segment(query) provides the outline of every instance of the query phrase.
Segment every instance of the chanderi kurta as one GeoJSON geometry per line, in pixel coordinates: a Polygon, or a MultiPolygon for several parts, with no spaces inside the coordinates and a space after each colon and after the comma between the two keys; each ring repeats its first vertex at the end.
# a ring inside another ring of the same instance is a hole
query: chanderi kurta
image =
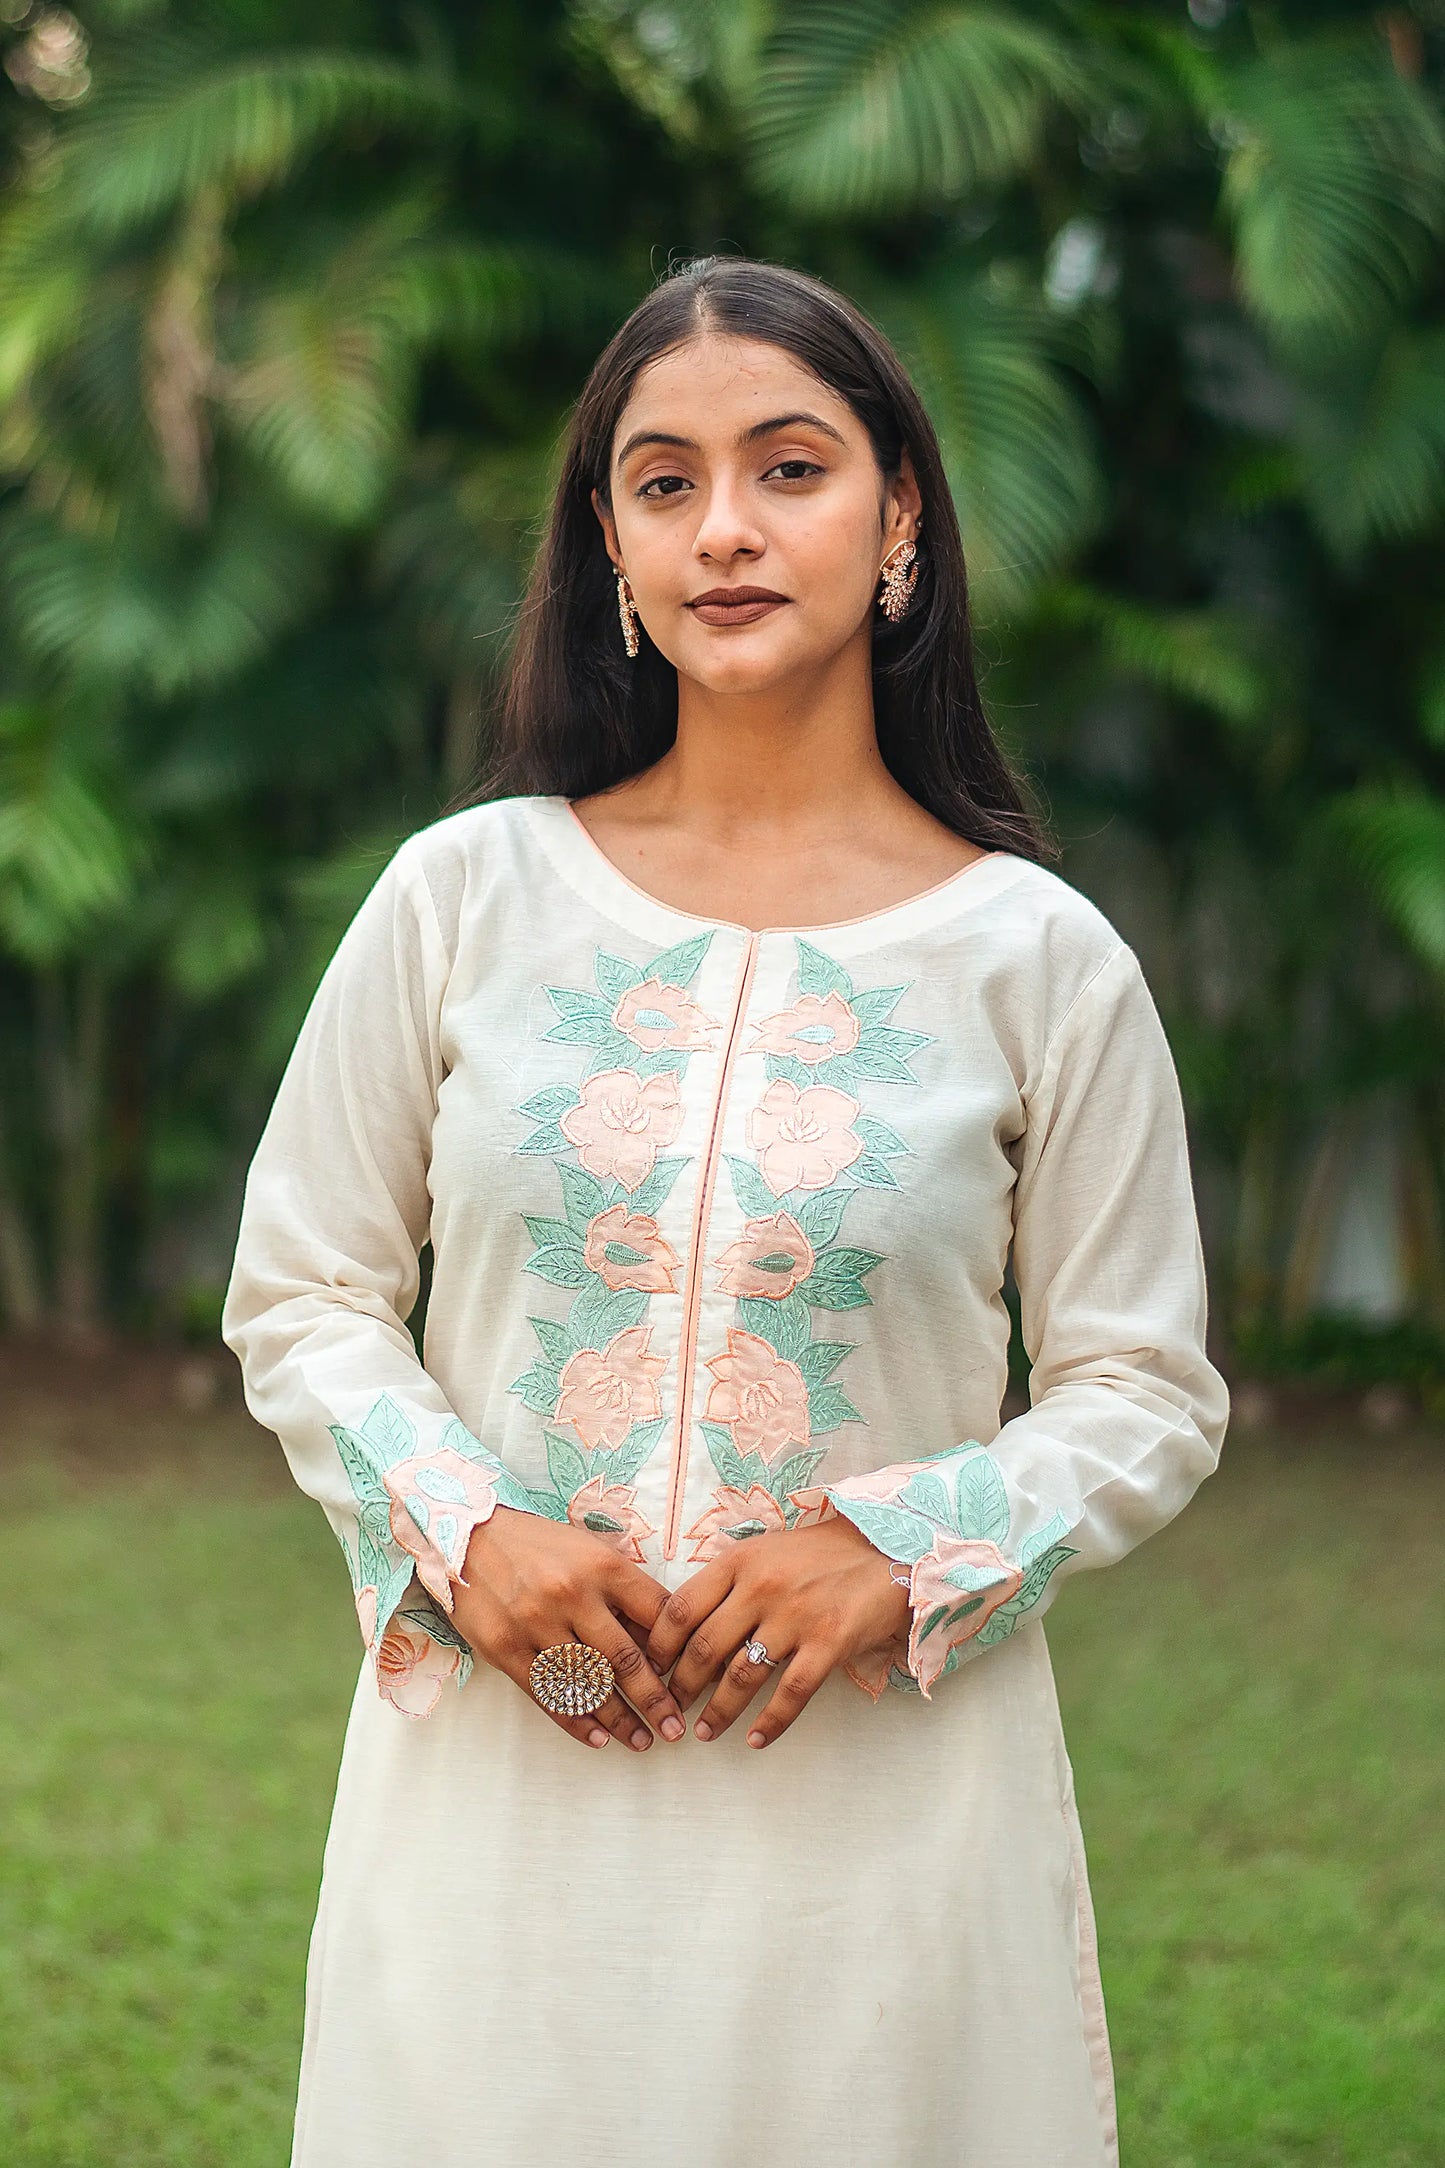
{"type": "Polygon", "coordinates": [[[828,926],[755,930],[666,906],[614,868],[562,796],[527,796],[458,811],[415,833],[380,870],[315,993],[250,1170],[223,1326],[255,1416],[272,1430],[345,1551],[365,1650],[349,1715],[309,1961],[293,2168],[1099,2168],[1117,2158],[1110,2056],[1086,1864],[1042,1616],[1072,1574],[1115,1561],[1175,1515],[1218,1461],[1228,1397],[1204,1350],[1205,1290],[1180,1099],[1166,1040],[1136,959],[1099,911],[1055,874],[998,852],[898,905],[828,926]],[[451,1620],[470,1533],[499,1504],[588,1528],[672,1589],[730,1543],[841,1511],[909,1574],[909,1632],[830,1676],[787,1733],[758,1752],[740,1720],[717,1739],[592,1750],[565,1735],[507,1676],[473,1657],[451,1620]],[[1032,1404],[1002,1425],[1011,1254],[1032,1404]],[[409,1328],[426,1240],[434,1249],[421,1359],[409,1328]]]}

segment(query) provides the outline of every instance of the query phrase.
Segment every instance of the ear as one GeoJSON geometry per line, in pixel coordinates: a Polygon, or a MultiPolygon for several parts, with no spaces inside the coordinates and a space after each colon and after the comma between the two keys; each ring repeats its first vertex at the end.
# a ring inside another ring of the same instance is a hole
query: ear
{"type": "Polygon", "coordinates": [[[604,532],[605,543],[609,557],[617,570],[623,570],[620,548],[618,544],[615,523],[612,514],[603,503],[595,485],[590,492],[591,503],[604,532]]]}
{"type": "Polygon", "coordinates": [[[916,539],[922,523],[922,499],[909,450],[905,444],[901,454],[899,475],[889,483],[885,515],[885,533],[887,545],[890,549],[905,539],[916,539]]]}

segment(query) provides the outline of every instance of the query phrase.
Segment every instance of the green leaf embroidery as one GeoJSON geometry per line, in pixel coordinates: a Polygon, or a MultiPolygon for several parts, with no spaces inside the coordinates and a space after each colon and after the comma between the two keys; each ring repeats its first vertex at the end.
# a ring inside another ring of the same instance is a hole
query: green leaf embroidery
{"type": "Polygon", "coordinates": [[[852,1351],[856,1343],[841,1341],[812,1340],[800,1352],[797,1358],[798,1367],[811,1391],[820,1386],[841,1360],[852,1351]]]}
{"type": "Polygon", "coordinates": [[[569,1359],[574,1350],[570,1334],[566,1327],[550,1319],[529,1315],[528,1320],[536,1334],[541,1348],[550,1365],[558,1369],[569,1359]]]}
{"type": "Polygon", "coordinates": [[[940,1476],[929,1472],[917,1471],[909,1480],[900,1494],[900,1503],[916,1509],[944,1529],[957,1534],[952,1496],[940,1476]]]}
{"type": "Polygon", "coordinates": [[[726,1161],[735,1197],[740,1208],[748,1218],[770,1218],[779,1208],[778,1200],[768,1187],[754,1164],[735,1155],[727,1154],[726,1161]]]}
{"type": "Polygon", "coordinates": [[[562,1114],[579,1103],[579,1095],[575,1089],[564,1084],[554,1084],[543,1088],[521,1103],[517,1111],[535,1120],[556,1124],[562,1114]]]}
{"type": "Polygon", "coordinates": [[[713,937],[711,931],[680,943],[655,955],[643,976],[685,990],[690,986],[702,963],[713,937]]]}
{"type": "Polygon", "coordinates": [[[361,1435],[371,1444],[377,1447],[392,1461],[411,1457],[416,1449],[417,1434],[414,1426],[388,1393],[383,1393],[372,1406],[360,1427],[361,1435]]]}
{"type": "Polygon", "coordinates": [[[964,1537],[986,1540],[1002,1545],[1007,1536],[1011,1517],[1006,1487],[997,1463],[986,1450],[980,1450],[965,1460],[959,1470],[955,1489],[957,1530],[964,1537]]]}
{"type": "Polygon", "coordinates": [[[668,1197],[679,1175],[688,1162],[685,1155],[672,1155],[659,1158],[648,1175],[628,1199],[628,1211],[634,1215],[643,1214],[655,1216],[668,1197]]]}
{"type": "Polygon", "coordinates": [[[591,1221],[607,1208],[614,1199],[605,1185],[595,1176],[580,1166],[563,1160],[557,1168],[562,1190],[567,1224],[580,1236],[584,1236],[591,1221]]]}
{"type": "Polygon", "coordinates": [[[581,1451],[572,1441],[553,1431],[547,1431],[546,1436],[546,1448],[549,1473],[559,1494],[569,1499],[588,1479],[588,1463],[581,1451]]]}
{"type": "Polygon", "coordinates": [[[852,1520],[876,1547],[901,1562],[913,1563],[931,1550],[935,1531],[923,1517],[900,1507],[840,1494],[836,1487],[826,1486],[827,1494],[840,1511],[852,1520]]]}
{"type": "Polygon", "coordinates": [[[852,1162],[845,1172],[858,1186],[885,1189],[897,1189],[901,1186],[884,1159],[866,1152],[852,1162]]]}
{"type": "Polygon", "coordinates": [[[831,992],[837,993],[846,1001],[851,1001],[853,990],[852,980],[842,965],[802,938],[797,936],[795,942],[798,958],[798,975],[800,991],[822,997],[831,992]]]}
{"type": "Polygon", "coordinates": [[[609,1012],[615,1009],[617,1004],[628,990],[641,984],[650,975],[631,962],[598,948],[594,957],[594,974],[598,988],[609,1004],[609,1012]]]}
{"type": "Polygon", "coordinates": [[[1049,1520],[1025,1539],[1019,1547],[1018,1556],[1020,1566],[1026,1568],[1039,1553],[1047,1549],[1069,1532],[1072,1525],[1062,1512],[1056,1512],[1049,1520]]]}
{"type": "Polygon", "coordinates": [[[804,1193],[796,1205],[789,1203],[787,1207],[803,1230],[815,1251],[821,1250],[836,1239],[850,1193],[847,1187],[836,1183],[825,1190],[804,1193]]]}
{"type": "Polygon", "coordinates": [[[571,1290],[586,1288],[594,1277],[584,1261],[579,1248],[548,1247],[535,1251],[527,1261],[526,1269],[552,1284],[571,1290]]]}
{"type": "Polygon", "coordinates": [[[844,1423],[862,1421],[861,1414],[842,1387],[829,1382],[814,1388],[810,1395],[810,1428],[814,1435],[832,1434],[844,1423]]]}

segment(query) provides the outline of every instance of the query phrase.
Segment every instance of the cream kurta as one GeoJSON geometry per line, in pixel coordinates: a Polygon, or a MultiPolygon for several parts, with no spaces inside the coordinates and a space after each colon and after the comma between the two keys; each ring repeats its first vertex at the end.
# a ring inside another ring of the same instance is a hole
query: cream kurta
{"type": "Polygon", "coordinates": [[[223,1333],[242,1363],[248,1400],[345,1546],[367,1650],[349,1717],[310,1960],[294,2168],[1097,2168],[1116,2158],[1110,2064],[1085,1864],[1041,1615],[1071,1573],[1115,1560],[1174,1516],[1218,1461],[1227,1394],[1204,1352],[1204,1283],[1178,1091],[1165,1039],[1135,959],[1097,910],[1052,873],[997,853],[897,907],[821,928],[753,931],[661,905],[615,870],[561,797],[527,797],[454,813],[409,839],[380,874],[317,990],[250,1171],[223,1333]],[[447,1618],[470,1531],[498,1502],[584,1523],[671,1588],[731,1541],[841,1509],[910,1573],[911,1635],[828,1680],[789,1731],[760,1753],[739,1720],[716,1741],[580,1746],[459,1641],[447,1618]],[[1011,1242],[1032,1374],[1030,1410],[999,1427],[1010,1323],[1000,1289],[1011,1242]],[[435,1249],[422,1367],[407,1328],[427,1236],[435,1249]]]}

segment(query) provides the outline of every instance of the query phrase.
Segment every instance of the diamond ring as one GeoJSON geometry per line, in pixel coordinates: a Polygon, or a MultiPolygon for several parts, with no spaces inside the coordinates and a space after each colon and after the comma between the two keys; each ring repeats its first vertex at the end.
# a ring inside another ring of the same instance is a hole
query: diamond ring
{"type": "Polygon", "coordinates": [[[755,1638],[749,1640],[745,1646],[747,1657],[751,1663],[775,1665],[778,1660],[769,1656],[764,1644],[755,1638]]]}

